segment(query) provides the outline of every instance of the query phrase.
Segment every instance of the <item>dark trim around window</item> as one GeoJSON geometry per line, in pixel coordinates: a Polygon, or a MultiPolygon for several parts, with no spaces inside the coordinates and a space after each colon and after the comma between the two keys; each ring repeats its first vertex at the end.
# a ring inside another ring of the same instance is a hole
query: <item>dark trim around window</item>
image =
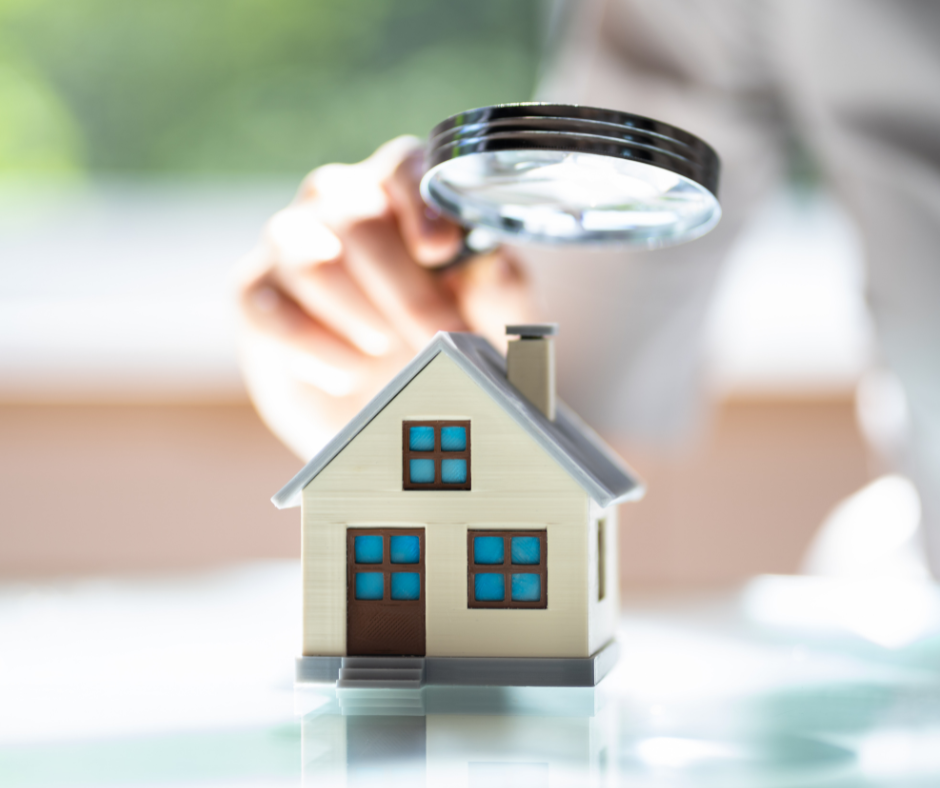
{"type": "Polygon", "coordinates": [[[436,420],[416,421],[402,421],[402,481],[404,490],[471,490],[471,432],[469,420],[436,420]],[[441,451],[441,428],[450,426],[464,427],[466,431],[466,448],[462,451],[441,451]],[[434,428],[434,450],[426,452],[414,451],[410,450],[409,428],[422,426],[434,428]],[[467,474],[465,483],[444,483],[441,479],[441,461],[447,459],[465,459],[467,474]],[[430,459],[434,461],[435,469],[435,480],[431,483],[411,483],[410,478],[410,459],[430,459]]]}
{"type": "Polygon", "coordinates": [[[378,605],[411,606],[420,603],[423,609],[425,596],[425,532],[423,528],[402,528],[348,527],[347,532],[347,605],[374,606],[378,605]],[[392,572],[412,572],[420,574],[420,600],[393,600],[391,596],[390,577],[392,572]],[[357,572],[384,573],[384,591],[382,600],[364,600],[355,598],[355,585],[354,576],[357,572]],[[417,536],[419,540],[419,560],[415,563],[392,563],[391,558],[391,536],[417,536]],[[356,536],[381,536],[383,543],[383,561],[379,563],[357,563],[355,559],[355,540],[356,536]]]}
{"type": "Polygon", "coordinates": [[[519,609],[547,609],[547,532],[543,530],[468,530],[467,548],[468,572],[468,608],[519,609]],[[501,601],[475,601],[474,576],[478,573],[502,573],[505,577],[505,598],[501,601]],[[477,536],[502,537],[504,542],[504,557],[503,564],[475,564],[473,539],[477,536]],[[540,574],[541,600],[525,602],[511,600],[511,574],[540,574]],[[540,564],[511,564],[511,540],[513,536],[538,537],[540,541],[540,564]]]}

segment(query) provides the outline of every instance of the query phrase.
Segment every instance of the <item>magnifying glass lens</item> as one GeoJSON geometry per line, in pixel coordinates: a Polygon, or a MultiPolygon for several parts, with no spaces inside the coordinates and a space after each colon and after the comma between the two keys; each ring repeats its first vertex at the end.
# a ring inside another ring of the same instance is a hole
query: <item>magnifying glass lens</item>
{"type": "Polygon", "coordinates": [[[432,204],[444,205],[464,225],[486,228],[498,236],[519,241],[554,244],[583,243],[618,243],[654,247],[696,237],[708,231],[720,218],[719,202],[711,193],[686,177],[644,163],[588,153],[526,150],[478,153],[454,159],[439,165],[426,181],[426,190],[432,204]]]}
{"type": "Polygon", "coordinates": [[[689,240],[707,232],[720,220],[721,210],[717,197],[718,159],[711,147],[687,132],[651,119],[615,111],[569,105],[523,104],[483,108],[451,117],[432,130],[427,171],[420,186],[425,200],[462,224],[502,240],[547,244],[614,244],[654,248],[689,240]]]}

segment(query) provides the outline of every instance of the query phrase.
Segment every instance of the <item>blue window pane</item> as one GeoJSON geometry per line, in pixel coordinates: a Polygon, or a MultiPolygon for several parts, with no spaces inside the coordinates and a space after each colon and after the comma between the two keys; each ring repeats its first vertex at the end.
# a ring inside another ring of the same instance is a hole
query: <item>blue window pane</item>
{"type": "Polygon", "coordinates": [[[434,428],[429,426],[409,427],[409,448],[413,451],[434,451],[434,428]]]}
{"type": "Polygon", "coordinates": [[[536,565],[540,563],[540,538],[527,536],[525,537],[512,537],[511,542],[511,560],[512,564],[536,565]]]}
{"type": "Polygon", "coordinates": [[[504,541],[502,537],[490,536],[478,536],[474,538],[474,561],[478,564],[502,564],[504,561],[504,541]]]}
{"type": "Polygon", "coordinates": [[[400,564],[413,564],[419,562],[420,550],[419,537],[414,535],[402,535],[398,536],[391,536],[390,557],[391,563],[400,564]]]}
{"type": "Polygon", "coordinates": [[[474,593],[476,601],[502,601],[505,597],[505,583],[503,574],[488,573],[474,575],[474,593]]]}
{"type": "Polygon", "coordinates": [[[535,602],[541,600],[541,579],[539,574],[513,574],[511,580],[511,597],[512,601],[528,602],[535,602]]]}
{"type": "Polygon", "coordinates": [[[410,459],[410,479],[412,483],[417,483],[421,484],[428,483],[433,483],[435,480],[435,465],[434,460],[428,459],[410,459]]]}
{"type": "Polygon", "coordinates": [[[441,445],[442,451],[466,451],[466,427],[446,426],[441,428],[441,445]]]}
{"type": "Polygon", "coordinates": [[[380,572],[356,573],[355,594],[357,600],[379,600],[383,599],[384,591],[384,574],[380,572]]]}
{"type": "Polygon", "coordinates": [[[415,600],[419,599],[420,593],[420,578],[418,573],[393,572],[391,575],[391,598],[394,600],[415,600]]]}
{"type": "Polygon", "coordinates": [[[467,477],[467,461],[463,459],[443,459],[441,472],[442,482],[450,484],[459,484],[466,483],[467,477]]]}
{"type": "Polygon", "coordinates": [[[355,559],[356,563],[363,563],[367,564],[382,563],[383,559],[383,537],[379,535],[355,536],[355,559]]]}

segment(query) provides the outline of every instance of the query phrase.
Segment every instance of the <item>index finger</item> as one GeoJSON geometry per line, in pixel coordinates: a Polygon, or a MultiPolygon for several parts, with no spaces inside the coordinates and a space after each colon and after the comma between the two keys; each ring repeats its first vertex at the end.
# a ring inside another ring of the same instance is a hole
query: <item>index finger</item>
{"type": "MultiPolygon", "coordinates": [[[[413,259],[425,266],[437,266],[451,261],[460,251],[463,237],[463,229],[426,203],[421,196],[419,186],[424,173],[424,148],[419,144],[408,150],[397,149],[400,159],[383,180],[382,184],[399,225],[405,244],[413,259]]],[[[374,155],[380,158],[384,155],[381,148],[374,155]]]]}
{"type": "Polygon", "coordinates": [[[408,252],[395,225],[386,219],[357,222],[347,227],[343,233],[345,261],[349,271],[372,303],[401,336],[416,349],[422,348],[436,331],[466,331],[467,327],[448,288],[435,274],[417,265],[408,252]]]}

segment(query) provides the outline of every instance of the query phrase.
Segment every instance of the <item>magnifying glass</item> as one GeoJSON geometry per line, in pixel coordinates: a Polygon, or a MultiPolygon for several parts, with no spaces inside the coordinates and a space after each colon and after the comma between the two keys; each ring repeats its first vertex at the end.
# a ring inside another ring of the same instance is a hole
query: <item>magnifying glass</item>
{"type": "Polygon", "coordinates": [[[720,161],[709,144],[682,129],[645,117],[612,110],[564,104],[524,103],[485,107],[454,115],[436,126],[430,133],[426,170],[420,190],[427,203],[471,230],[466,244],[477,251],[503,241],[550,245],[614,245],[652,249],[691,240],[710,231],[720,219],[721,208],[717,197],[720,161]]]}

